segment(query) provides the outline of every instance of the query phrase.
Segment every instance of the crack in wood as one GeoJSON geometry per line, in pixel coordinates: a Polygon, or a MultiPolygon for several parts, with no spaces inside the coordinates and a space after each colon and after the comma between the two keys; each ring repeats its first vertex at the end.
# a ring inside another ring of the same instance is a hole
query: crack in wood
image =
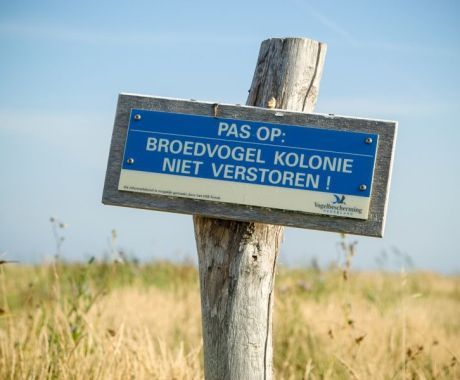
{"type": "Polygon", "coordinates": [[[305,97],[303,102],[302,111],[305,111],[307,100],[313,85],[317,75],[320,60],[321,54],[321,46],[322,44],[318,42],[318,46],[316,60],[314,71],[312,78],[306,92],[305,97]]]}

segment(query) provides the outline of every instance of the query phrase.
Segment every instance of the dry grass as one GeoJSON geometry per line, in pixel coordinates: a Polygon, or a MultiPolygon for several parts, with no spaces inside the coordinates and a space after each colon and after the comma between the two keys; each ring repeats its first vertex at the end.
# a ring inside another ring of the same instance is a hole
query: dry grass
{"type": "MultiPolygon", "coordinates": [[[[202,379],[201,323],[197,272],[192,266],[165,264],[137,265],[132,263],[115,265],[94,262],[86,265],[53,265],[34,267],[7,265],[0,266],[0,379],[202,379]]],[[[326,271],[280,269],[277,277],[274,328],[276,378],[283,379],[459,379],[460,375],[458,359],[460,344],[460,279],[427,273],[398,274],[350,272],[344,274],[339,268],[326,271]]]]}

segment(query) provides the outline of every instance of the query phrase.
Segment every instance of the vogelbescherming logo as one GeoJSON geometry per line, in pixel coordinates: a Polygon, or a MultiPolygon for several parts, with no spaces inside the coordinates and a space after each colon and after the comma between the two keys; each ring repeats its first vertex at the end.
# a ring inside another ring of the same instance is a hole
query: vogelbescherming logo
{"type": "Polygon", "coordinates": [[[347,206],[345,201],[346,199],[346,195],[332,194],[335,200],[324,203],[317,201],[314,202],[314,206],[322,211],[322,213],[329,215],[342,216],[353,216],[357,214],[362,214],[364,209],[354,206],[347,206]]]}
{"type": "Polygon", "coordinates": [[[342,196],[334,194],[335,200],[331,203],[334,204],[341,204],[346,205],[345,200],[345,195],[342,195],[342,196]]]}

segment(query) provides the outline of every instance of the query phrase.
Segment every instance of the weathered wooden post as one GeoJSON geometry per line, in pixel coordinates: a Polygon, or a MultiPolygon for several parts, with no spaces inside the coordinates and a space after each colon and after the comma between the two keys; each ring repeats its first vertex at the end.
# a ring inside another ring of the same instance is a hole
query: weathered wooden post
{"type": "Polygon", "coordinates": [[[310,113],[315,105],[326,51],[326,45],[308,39],[288,38],[267,40],[262,43],[254,76],[246,106],[121,93],[118,102],[103,194],[103,204],[189,214],[194,216],[200,275],[206,379],[272,379],[272,315],[274,278],[277,258],[283,234],[283,225],[379,237],[383,236],[397,126],[396,122],[310,113]]]}
{"type": "MultiPolygon", "coordinates": [[[[277,256],[283,236],[284,227],[258,223],[231,221],[198,216],[194,216],[195,232],[199,262],[205,366],[205,376],[207,380],[236,379],[272,379],[272,321],[273,291],[277,256]]],[[[262,42],[252,83],[246,105],[311,112],[316,104],[326,51],[326,44],[303,38],[274,38],[262,42]]]]}

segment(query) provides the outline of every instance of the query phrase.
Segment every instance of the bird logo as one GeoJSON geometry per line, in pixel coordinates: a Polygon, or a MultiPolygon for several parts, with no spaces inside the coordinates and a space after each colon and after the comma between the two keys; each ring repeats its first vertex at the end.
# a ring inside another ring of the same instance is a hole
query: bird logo
{"type": "Polygon", "coordinates": [[[332,204],[341,204],[345,205],[346,204],[345,201],[345,195],[342,195],[342,196],[334,194],[335,199],[332,204]]]}

